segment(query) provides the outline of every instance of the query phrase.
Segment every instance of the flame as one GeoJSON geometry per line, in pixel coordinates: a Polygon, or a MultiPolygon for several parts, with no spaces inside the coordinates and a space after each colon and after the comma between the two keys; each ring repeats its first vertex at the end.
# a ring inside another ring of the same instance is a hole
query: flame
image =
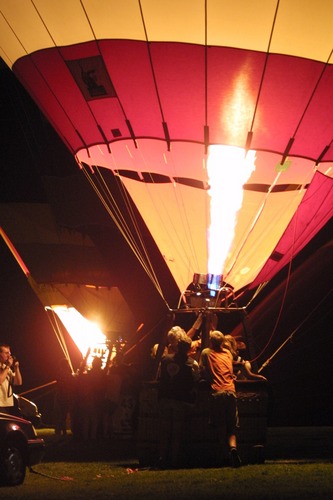
{"type": "Polygon", "coordinates": [[[97,325],[83,317],[74,307],[70,307],[55,305],[51,306],[51,308],[58,316],[81,353],[83,357],[86,356],[88,349],[99,344],[105,344],[106,340],[106,337],[97,325]]]}
{"type": "MultiPolygon", "coordinates": [[[[210,226],[208,232],[208,273],[220,275],[225,275],[225,263],[231,248],[234,239],[238,213],[242,206],[243,198],[243,184],[246,183],[255,168],[256,152],[251,150],[246,153],[244,149],[239,147],[223,145],[210,145],[207,161],[207,169],[210,188],[209,192],[210,198],[210,226]]],[[[252,119],[255,101],[249,84],[252,67],[250,61],[245,61],[242,69],[233,83],[233,91],[227,96],[223,96],[221,112],[221,124],[226,134],[228,143],[235,144],[242,142],[244,138],[244,131],[248,130],[252,119]]]]}
{"type": "Polygon", "coordinates": [[[244,149],[232,146],[216,145],[212,145],[209,149],[209,153],[207,161],[207,169],[210,187],[209,191],[210,199],[210,226],[208,230],[208,272],[214,274],[223,274],[225,262],[232,245],[234,238],[237,219],[237,215],[242,206],[243,198],[243,184],[247,181],[251,174],[255,169],[255,151],[249,151],[246,155],[244,149]]]}

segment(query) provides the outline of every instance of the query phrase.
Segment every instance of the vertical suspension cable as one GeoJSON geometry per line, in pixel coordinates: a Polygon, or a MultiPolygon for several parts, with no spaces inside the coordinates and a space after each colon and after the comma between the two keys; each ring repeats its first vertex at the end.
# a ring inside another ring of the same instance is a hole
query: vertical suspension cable
{"type": "MultiPolygon", "coordinates": [[[[104,179],[98,169],[96,169],[98,176],[93,178],[84,168],[83,172],[111,218],[114,222],[124,238],[148,276],[151,280],[161,297],[165,300],[162,290],[152,266],[148,255],[136,220],[129,201],[128,199],[123,198],[127,208],[127,212],[136,230],[137,239],[141,242],[141,249],[139,248],[136,240],[125,218],[121,212],[115,200],[106,184],[104,179]],[[96,179],[99,179],[103,185],[103,190],[97,184],[96,179]]],[[[124,191],[122,195],[124,196],[124,191]]]]}
{"type": "Polygon", "coordinates": [[[250,129],[250,133],[254,132],[253,131],[254,123],[257,112],[262,89],[268,63],[269,53],[270,55],[270,49],[271,45],[277,17],[278,10],[279,8],[280,0],[277,0],[276,8],[275,11],[271,30],[267,48],[266,52],[264,65],[259,86],[256,102],[251,124],[250,129]]]}
{"type": "Polygon", "coordinates": [[[123,200],[126,206],[127,212],[135,230],[135,233],[140,243],[140,248],[138,245],[126,221],[108,187],[98,167],[96,167],[100,179],[106,193],[105,200],[108,201],[108,198],[113,200],[112,207],[112,212],[116,217],[120,227],[123,229],[132,244],[132,249],[144,268],[147,274],[161,295],[163,295],[162,290],[146,249],[142,235],[134,213],[133,208],[126,189],[125,188],[120,178],[120,186],[123,200]]]}
{"type": "Polygon", "coordinates": [[[297,211],[296,214],[294,224],[293,238],[291,247],[292,249],[291,256],[289,262],[286,281],[286,284],[284,288],[282,300],[280,306],[276,320],[271,334],[266,344],[258,355],[250,361],[256,361],[266,351],[272,340],[275,334],[281,318],[284,307],[287,294],[289,287],[291,272],[293,261],[294,254],[293,250],[295,245],[296,236],[297,222],[297,211]]]}
{"type": "Polygon", "coordinates": [[[232,271],[246,243],[249,239],[254,230],[255,227],[267,203],[269,197],[281,174],[280,171],[276,176],[273,182],[270,186],[265,196],[254,217],[251,225],[244,238],[242,243],[240,245],[237,253],[225,276],[226,281],[232,271]]]}
{"type": "MultiPolygon", "coordinates": [[[[143,10],[141,0],[139,0],[139,5],[142,21],[146,39],[148,55],[155,89],[161,115],[163,124],[166,125],[164,115],[162,104],[159,92],[158,87],[156,76],[154,68],[152,56],[149,43],[149,39],[147,30],[145,22],[143,10]]],[[[168,150],[171,154],[170,142],[170,138],[168,134],[167,138],[168,146],[168,150]]],[[[186,226],[189,230],[189,226],[187,218],[186,217],[186,226]]],[[[176,193],[176,199],[179,194],[179,190],[176,193]]],[[[180,207],[179,213],[184,213],[180,207]]],[[[192,249],[196,248],[195,247],[192,241],[192,249]]],[[[190,229],[188,232],[190,236],[191,234],[190,229]]],[[[177,233],[177,237],[179,236],[177,233]]],[[[186,216],[186,212],[185,215],[186,216]]]]}
{"type": "MultiPolygon", "coordinates": [[[[204,135],[205,153],[204,162],[205,168],[207,173],[207,158],[209,146],[209,136],[208,113],[208,3],[207,5],[208,0],[205,0],[205,8],[204,31],[205,31],[204,48],[205,52],[204,57],[204,75],[205,98],[204,106],[205,110],[205,114],[204,135]]],[[[210,223],[209,214],[210,213],[209,209],[206,204],[206,227],[208,228],[210,223]]],[[[206,252],[207,256],[209,256],[209,246],[207,238],[205,234],[206,252]]]]}

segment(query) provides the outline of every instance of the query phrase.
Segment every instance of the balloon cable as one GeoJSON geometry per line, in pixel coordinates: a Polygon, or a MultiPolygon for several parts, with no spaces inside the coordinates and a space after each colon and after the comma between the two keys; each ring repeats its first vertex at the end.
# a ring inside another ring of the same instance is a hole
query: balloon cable
{"type": "Polygon", "coordinates": [[[309,313],[293,331],[288,337],[280,346],[262,365],[258,371],[259,374],[265,367],[269,365],[272,360],[289,341],[292,341],[293,338],[298,331],[308,320],[312,315],[321,305],[333,291],[333,287],[319,302],[309,313]]]}

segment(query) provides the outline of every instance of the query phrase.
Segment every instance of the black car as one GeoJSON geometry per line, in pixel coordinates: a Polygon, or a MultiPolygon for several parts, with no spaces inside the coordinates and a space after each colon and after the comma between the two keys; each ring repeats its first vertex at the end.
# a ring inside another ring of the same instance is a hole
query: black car
{"type": "Polygon", "coordinates": [[[34,426],[36,428],[41,427],[42,417],[38,409],[37,405],[33,402],[20,395],[14,394],[14,405],[18,412],[19,416],[25,419],[30,421],[34,426]]]}
{"type": "Polygon", "coordinates": [[[34,465],[40,462],[43,457],[45,446],[44,440],[38,437],[35,429],[31,422],[22,418],[11,415],[0,413],[0,484],[3,486],[13,486],[22,484],[25,478],[26,468],[34,465]]]}

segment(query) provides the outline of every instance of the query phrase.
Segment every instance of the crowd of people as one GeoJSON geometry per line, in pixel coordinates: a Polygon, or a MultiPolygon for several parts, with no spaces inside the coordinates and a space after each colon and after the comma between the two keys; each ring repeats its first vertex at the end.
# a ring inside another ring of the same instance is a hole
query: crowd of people
{"type": "MultiPolygon", "coordinates": [[[[78,440],[88,440],[100,438],[111,438],[113,431],[113,417],[121,401],[122,393],[131,390],[131,385],[135,379],[131,365],[125,365],[120,352],[112,361],[108,360],[107,364],[102,368],[102,359],[97,356],[93,358],[92,365],[88,368],[84,361],[77,372],[73,373],[68,360],[64,358],[60,360],[56,378],[53,413],[55,429],[55,435],[64,436],[69,432],[78,440]]],[[[0,343],[0,412],[20,416],[20,411],[14,395],[15,387],[22,385],[22,376],[19,361],[12,356],[10,346],[5,343],[0,343]]]]}
{"type": "Polygon", "coordinates": [[[168,334],[168,343],[162,355],[158,375],[160,435],[158,468],[177,468],[181,460],[180,453],[181,438],[186,431],[191,413],[194,407],[198,382],[204,381],[210,386],[210,397],[209,414],[210,424],[215,427],[221,448],[227,444],[229,451],[230,465],[238,468],[242,463],[237,448],[237,432],[239,425],[235,379],[267,380],[262,376],[253,372],[250,362],[241,358],[238,351],[237,342],[231,335],[225,335],[220,331],[212,328],[209,333],[209,345],[200,350],[200,339],[193,342],[193,333],[201,324],[201,318],[199,314],[198,320],[188,332],[178,326],[172,327],[168,334]]]}
{"type": "Polygon", "coordinates": [[[76,440],[110,439],[113,434],[113,418],[116,411],[121,402],[122,395],[130,385],[133,379],[130,365],[124,364],[120,355],[112,360],[107,362],[104,367],[101,357],[95,356],[92,361],[91,366],[87,367],[84,362],[75,374],[73,373],[66,358],[61,360],[57,377],[54,405],[55,433],[59,435],[66,435],[69,429],[76,440]]]}
{"type": "MultiPolygon", "coordinates": [[[[228,446],[231,467],[238,467],[242,464],[237,448],[237,432],[239,425],[235,380],[251,379],[258,380],[267,380],[262,376],[253,372],[250,362],[241,358],[239,354],[239,346],[235,338],[216,329],[216,324],[212,323],[208,337],[209,345],[203,345],[199,331],[202,325],[203,317],[200,313],[191,328],[186,332],[181,326],[174,326],[168,331],[166,344],[155,345],[151,351],[154,358],[161,349],[157,374],[158,386],[159,436],[159,459],[157,468],[176,468],[180,462],[180,448],[183,435],[195,406],[199,382],[204,381],[209,387],[210,392],[209,413],[210,424],[216,428],[221,447],[228,446]]],[[[103,368],[101,357],[95,356],[88,370],[84,362],[78,371],[74,374],[66,358],[60,361],[58,369],[54,405],[55,434],[66,435],[69,429],[75,438],[79,440],[104,439],[113,437],[113,418],[125,389],[137,378],[132,372],[130,365],[126,365],[120,354],[111,361],[109,359],[103,368]]],[[[13,414],[18,414],[13,395],[13,388],[22,384],[22,377],[18,361],[14,359],[7,344],[0,344],[0,411],[13,414]]]]}

